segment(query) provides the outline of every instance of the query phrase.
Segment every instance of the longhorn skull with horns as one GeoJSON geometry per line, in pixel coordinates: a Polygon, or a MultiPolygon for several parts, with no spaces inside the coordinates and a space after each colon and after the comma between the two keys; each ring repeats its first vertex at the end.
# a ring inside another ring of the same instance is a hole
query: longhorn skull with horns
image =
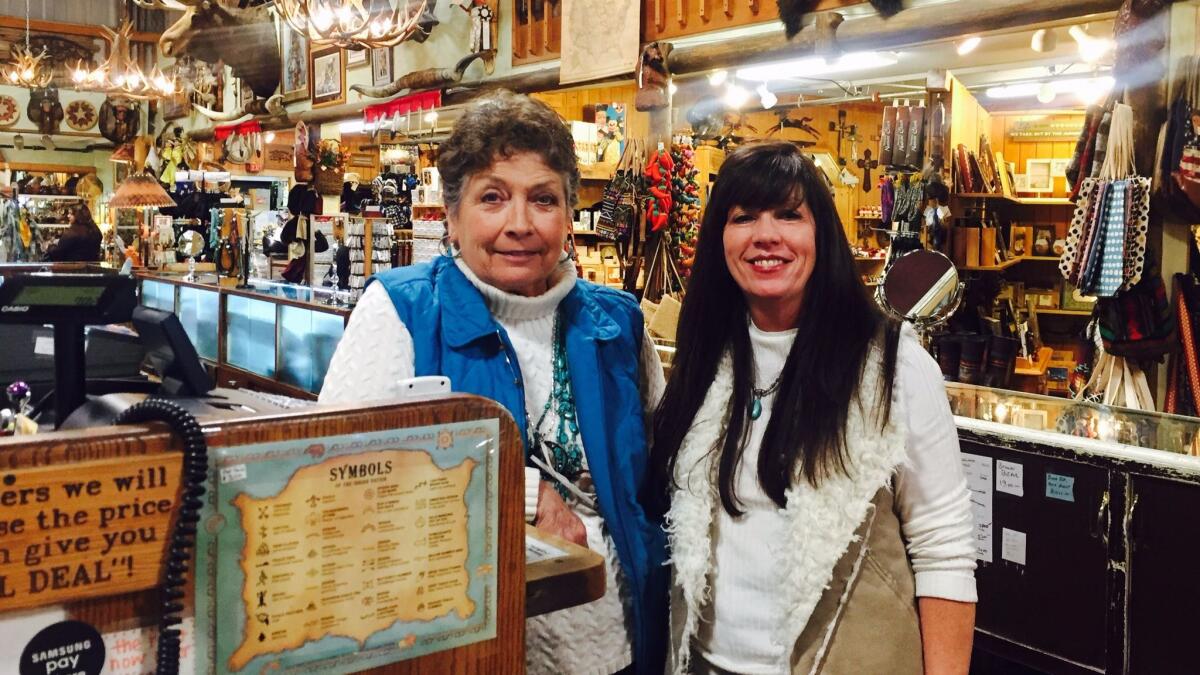
{"type": "Polygon", "coordinates": [[[282,97],[275,93],[280,83],[281,71],[281,56],[274,23],[269,4],[263,0],[228,0],[224,3],[214,0],[133,0],[138,6],[150,9],[165,9],[183,11],[183,17],[163,32],[159,42],[160,51],[164,56],[178,58],[186,55],[210,63],[221,61],[230,66],[234,76],[241,78],[255,94],[255,99],[236,111],[221,113],[196,105],[198,111],[215,121],[226,121],[265,111],[276,115],[283,112],[282,97]]]}

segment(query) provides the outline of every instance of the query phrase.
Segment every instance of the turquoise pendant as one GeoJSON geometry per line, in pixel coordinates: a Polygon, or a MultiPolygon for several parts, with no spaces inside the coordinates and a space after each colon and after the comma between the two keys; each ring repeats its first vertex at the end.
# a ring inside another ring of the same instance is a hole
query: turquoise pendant
{"type": "Polygon", "coordinates": [[[755,397],[752,401],[750,409],[750,416],[751,420],[755,420],[759,419],[762,413],[762,406],[761,399],[755,397]]]}

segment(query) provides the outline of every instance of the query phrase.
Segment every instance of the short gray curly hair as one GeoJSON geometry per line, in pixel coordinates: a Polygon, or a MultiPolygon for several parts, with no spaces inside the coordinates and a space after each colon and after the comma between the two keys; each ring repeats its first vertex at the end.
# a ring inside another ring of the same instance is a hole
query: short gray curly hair
{"type": "Polygon", "coordinates": [[[456,213],[467,181],[475,173],[491,166],[497,158],[507,158],[522,152],[536,152],[548,166],[562,176],[568,209],[575,205],[580,183],[580,174],[577,163],[572,135],[559,115],[544,102],[503,89],[488,94],[472,103],[455,125],[449,138],[439,147],[437,165],[443,185],[443,198],[447,209],[456,213]]]}

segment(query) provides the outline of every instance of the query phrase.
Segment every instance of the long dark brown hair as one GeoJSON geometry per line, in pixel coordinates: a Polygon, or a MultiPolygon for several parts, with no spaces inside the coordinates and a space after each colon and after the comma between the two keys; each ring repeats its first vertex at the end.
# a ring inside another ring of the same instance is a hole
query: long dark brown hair
{"type": "Polygon", "coordinates": [[[88,205],[78,205],[73,211],[74,220],[72,227],[79,230],[100,232],[98,226],[95,222],[88,205]]]}
{"type": "Polygon", "coordinates": [[[668,509],[678,451],[714,379],[723,353],[730,352],[733,366],[733,390],[728,421],[719,442],[718,486],[722,504],[731,516],[742,513],[734,487],[736,472],[749,436],[749,415],[754,371],[747,302],[726,266],[723,237],[729,212],[738,206],[755,211],[788,208],[807,202],[815,224],[815,261],[804,294],[797,335],[785,363],[772,414],[763,439],[757,467],[758,479],[766,494],[782,508],[798,464],[802,477],[815,486],[832,471],[845,471],[845,428],[849,407],[860,382],[872,341],[883,332],[887,335],[879,402],[885,424],[889,414],[898,328],[879,311],[860,280],[833,198],[818,168],[791,143],[777,142],[744,146],[730,154],[720,170],[703,219],[696,256],[678,326],[678,342],[666,391],[654,416],[650,472],[642,495],[649,512],[661,516],[668,509]]]}

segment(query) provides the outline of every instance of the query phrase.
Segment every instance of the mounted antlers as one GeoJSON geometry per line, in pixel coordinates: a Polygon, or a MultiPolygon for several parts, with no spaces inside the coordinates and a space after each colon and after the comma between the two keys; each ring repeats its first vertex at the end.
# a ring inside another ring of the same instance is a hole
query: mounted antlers
{"type": "Polygon", "coordinates": [[[360,85],[352,85],[351,89],[366,97],[375,98],[385,98],[409,89],[428,89],[439,88],[460,82],[469,66],[476,60],[494,55],[494,51],[489,50],[471,54],[458,61],[454,68],[450,69],[442,68],[433,68],[411,72],[403,76],[391,83],[382,87],[371,87],[360,85]]]}
{"type": "Polygon", "coordinates": [[[225,123],[256,115],[272,115],[277,116],[286,115],[286,110],[283,105],[282,95],[276,94],[267,99],[256,98],[243,104],[239,109],[227,112],[219,112],[197,104],[193,104],[194,109],[214,122],[225,123]]]}

